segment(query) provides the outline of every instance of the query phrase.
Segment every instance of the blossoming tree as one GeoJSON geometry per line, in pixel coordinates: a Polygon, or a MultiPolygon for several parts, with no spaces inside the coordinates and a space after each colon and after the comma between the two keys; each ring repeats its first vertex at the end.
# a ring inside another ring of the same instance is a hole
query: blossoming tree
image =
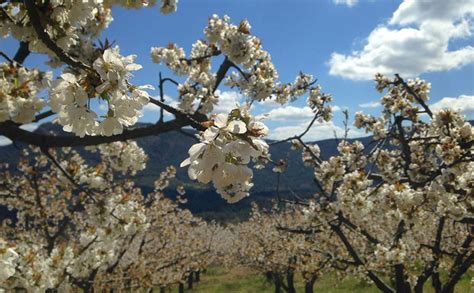
{"type": "MultiPolygon", "coordinates": [[[[189,177],[202,183],[212,183],[220,195],[231,203],[248,196],[252,186],[253,168],[260,168],[272,160],[265,137],[269,133],[262,116],[253,118],[249,108],[254,102],[272,99],[281,104],[306,95],[308,105],[314,112],[314,118],[304,132],[277,143],[293,142],[296,148],[302,148],[304,163],[313,167],[318,193],[310,200],[284,203],[289,207],[276,217],[262,217],[256,211],[250,221],[236,229],[250,238],[247,245],[262,246],[278,253],[271,257],[246,253],[245,244],[240,252],[251,266],[272,272],[278,284],[284,271],[289,277],[297,267],[311,287],[320,271],[332,268],[368,278],[383,292],[421,292],[429,278],[436,292],[450,292],[474,262],[473,240],[474,226],[472,126],[454,111],[444,110],[433,113],[428,105],[429,84],[421,80],[390,79],[381,75],[376,76],[377,90],[387,92],[382,98],[383,111],[379,118],[356,113],[355,125],[373,135],[373,141],[369,146],[343,139],[338,146],[339,154],[323,161],[318,146],[305,143],[304,136],[316,121],[330,121],[332,96],[322,92],[310,75],[299,73],[293,83],[278,82],[278,73],[260,39],[252,34],[247,20],[234,25],[227,16],[210,16],[203,38],[195,42],[189,55],[177,44],[150,48],[152,61],[167,67],[184,81],[180,83],[171,77],[159,78],[160,98],[149,96],[150,85],[136,85],[131,82],[132,71],[140,70],[134,55],[122,56],[118,47],[100,39],[100,34],[112,20],[112,7],[117,5],[132,8],[156,5],[155,1],[84,1],[2,0],[0,4],[0,36],[18,39],[20,47],[13,58],[1,52],[5,62],[0,64],[0,134],[14,141],[31,145],[34,158],[26,157],[19,164],[20,175],[2,169],[0,203],[16,211],[17,222],[3,224],[0,236],[0,284],[8,288],[19,287],[38,290],[80,288],[88,292],[94,288],[155,288],[183,282],[193,272],[207,266],[213,247],[223,248],[231,232],[205,223],[163,197],[162,192],[175,169],[169,168],[158,179],[154,193],[143,196],[130,180],[118,180],[117,173],[132,174],[144,168],[146,155],[132,139],[163,133],[189,126],[199,131],[198,142],[189,149],[189,157],[180,166],[188,168],[189,177]],[[247,102],[227,113],[211,114],[220,100],[217,89],[224,86],[238,90],[248,98],[247,102]],[[19,127],[24,124],[41,121],[51,117],[70,135],[33,133],[19,127]],[[59,77],[34,67],[29,69],[23,64],[31,51],[47,56],[47,65],[60,71],[59,77]],[[150,103],[162,108],[156,124],[136,127],[142,108],[150,103]],[[73,148],[81,146],[97,152],[101,162],[90,167],[73,148]],[[179,103],[176,108],[166,103],[164,84],[176,85],[179,103]],[[102,114],[91,105],[97,100],[108,108],[102,114]],[[255,235],[252,230],[260,224],[265,234],[255,235]],[[299,234],[310,235],[319,241],[309,241],[299,234]],[[164,111],[174,115],[173,119],[165,121],[164,111]],[[215,234],[223,243],[212,243],[215,234]],[[283,239],[292,245],[282,245],[283,239]]],[[[176,11],[176,0],[160,0],[162,14],[176,11]]],[[[284,160],[276,164],[274,170],[284,176],[284,160]]],[[[216,260],[223,256],[215,252],[216,260]]]]}
{"type": "Polygon", "coordinates": [[[52,154],[42,154],[38,148],[32,150],[37,156],[25,156],[18,165],[19,174],[11,173],[5,165],[0,178],[0,204],[16,211],[16,221],[3,226],[0,232],[0,251],[2,264],[0,284],[8,288],[24,288],[30,290],[65,289],[80,288],[87,292],[98,288],[164,288],[173,284],[183,283],[191,272],[205,268],[211,260],[213,228],[186,210],[181,209],[169,199],[164,198],[162,191],[175,175],[175,168],[169,167],[155,182],[155,191],[146,196],[128,179],[120,180],[116,175],[127,175],[143,168],[146,156],[135,156],[142,151],[135,143],[116,143],[98,146],[102,160],[97,166],[88,166],[75,150],[63,149],[52,158],[52,154]],[[136,161],[126,160],[131,153],[136,161]],[[119,156],[112,148],[121,150],[119,156]]]}
{"type": "Polygon", "coordinates": [[[299,229],[299,233],[311,231],[315,229],[323,231],[328,229],[335,234],[343,246],[358,274],[367,277],[383,292],[422,292],[426,282],[430,279],[435,292],[453,292],[455,285],[472,265],[474,261],[473,238],[473,193],[473,126],[457,113],[447,109],[434,113],[427,104],[430,84],[422,80],[410,80],[406,82],[397,75],[393,80],[381,75],[376,75],[376,87],[381,92],[386,90],[386,94],[380,99],[384,108],[379,118],[356,112],[355,126],[364,129],[373,135],[373,141],[368,147],[357,141],[342,140],[338,147],[338,155],[322,160],[317,146],[305,144],[298,135],[294,140],[295,146],[303,149],[303,159],[314,168],[315,181],[319,189],[314,199],[306,203],[307,225],[305,229],[299,229]],[[440,272],[446,272],[448,277],[442,277],[440,272]]]}

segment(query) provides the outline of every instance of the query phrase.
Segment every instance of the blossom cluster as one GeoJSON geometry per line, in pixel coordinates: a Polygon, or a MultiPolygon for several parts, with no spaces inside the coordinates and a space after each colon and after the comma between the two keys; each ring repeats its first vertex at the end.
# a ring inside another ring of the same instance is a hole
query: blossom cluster
{"type": "Polygon", "coordinates": [[[135,175],[139,171],[146,169],[146,162],[148,159],[148,157],[144,150],[134,141],[130,141],[122,142],[118,141],[113,143],[98,145],[101,155],[102,161],[108,161],[113,169],[116,171],[120,171],[124,174],[127,173],[131,175],[135,175]]]}
{"type": "Polygon", "coordinates": [[[429,99],[429,93],[431,88],[431,84],[424,80],[418,79],[410,79],[403,83],[398,76],[393,80],[392,80],[378,73],[375,78],[377,90],[381,92],[385,89],[388,89],[386,94],[380,99],[381,103],[384,108],[384,117],[385,119],[389,118],[391,113],[399,113],[404,117],[408,117],[412,120],[417,120],[419,114],[424,112],[418,108],[423,103],[427,102],[429,99]]]}
{"type": "MultiPolygon", "coordinates": [[[[47,2],[35,1],[35,5],[39,6],[38,12],[40,17],[48,20],[48,24],[45,28],[45,32],[50,36],[61,49],[74,56],[78,56],[80,60],[89,60],[89,55],[93,50],[93,44],[89,41],[98,37],[101,31],[105,29],[113,21],[112,12],[112,6],[116,5],[131,8],[140,8],[148,6],[152,6],[156,4],[156,0],[144,1],[133,1],[115,0],[111,1],[91,0],[78,2],[76,1],[69,0],[65,1],[51,1],[47,2]]],[[[48,54],[51,59],[49,64],[54,66],[62,64],[59,59],[37,36],[34,28],[28,16],[27,10],[25,6],[22,2],[11,1],[1,7],[3,12],[0,18],[0,37],[11,36],[21,41],[27,42],[30,51],[48,54]]],[[[176,12],[178,0],[160,0],[160,11],[164,14],[176,12]]]]}
{"type": "Polygon", "coordinates": [[[268,132],[268,128],[260,121],[250,115],[246,106],[234,109],[228,114],[216,114],[211,121],[209,128],[202,133],[200,137],[201,142],[192,146],[189,151],[189,158],[182,162],[181,167],[189,165],[188,172],[189,177],[202,183],[213,183],[218,193],[229,202],[236,202],[249,195],[248,191],[253,185],[251,181],[253,174],[252,170],[247,166],[251,161],[259,158],[268,156],[268,144],[262,139],[268,132]]]}
{"type": "Polygon", "coordinates": [[[45,106],[46,102],[42,99],[38,97],[39,93],[46,88],[52,75],[51,72],[43,73],[36,69],[29,70],[24,67],[9,63],[0,63],[0,122],[11,120],[17,123],[25,124],[31,122],[35,119],[35,114],[45,106]]]}
{"type": "Polygon", "coordinates": [[[1,263],[0,270],[0,283],[3,282],[15,274],[15,269],[17,264],[18,256],[18,255],[13,248],[7,246],[7,244],[1,237],[0,240],[0,265],[1,263]]]}
{"type": "MultiPolygon", "coordinates": [[[[163,63],[175,73],[180,76],[187,76],[187,80],[178,86],[180,109],[187,113],[193,113],[197,110],[202,113],[210,113],[219,102],[219,96],[215,93],[218,74],[211,71],[211,58],[221,55],[225,56],[223,65],[227,64],[232,69],[237,69],[225,77],[225,84],[232,88],[236,87],[250,100],[261,101],[272,98],[279,103],[283,104],[309,92],[312,108],[326,102],[330,102],[331,96],[320,94],[320,88],[313,87],[313,76],[302,73],[298,75],[293,83],[285,83],[277,82],[278,74],[276,69],[271,60],[271,56],[263,47],[260,39],[250,33],[251,26],[245,19],[238,25],[231,24],[229,16],[220,17],[213,14],[204,30],[206,40],[198,40],[192,46],[191,53],[187,57],[184,49],[175,44],[170,44],[165,47],[151,47],[152,60],[158,64],[163,63]]],[[[323,116],[330,116],[329,112],[323,116]]]]}
{"type": "Polygon", "coordinates": [[[109,136],[122,133],[123,127],[135,124],[141,115],[140,109],[149,102],[149,95],[140,87],[133,86],[129,83],[130,71],[139,70],[141,66],[133,62],[136,56],[132,55],[125,57],[120,55],[118,48],[107,48],[102,55],[94,61],[93,66],[99,76],[99,80],[95,80],[90,75],[84,74],[78,76],[71,73],[63,73],[60,78],[54,81],[50,88],[50,97],[49,104],[52,110],[58,114],[58,121],[65,131],[74,133],[79,136],[92,135],[102,135],[109,136]],[[98,121],[98,115],[90,106],[90,99],[97,97],[107,103],[108,110],[102,121],[98,121]]]}
{"type": "MultiPolygon", "coordinates": [[[[104,135],[108,136],[121,133],[123,128],[134,124],[141,115],[140,111],[150,98],[143,88],[129,84],[130,72],[142,67],[133,63],[134,56],[121,56],[117,48],[111,48],[108,40],[99,50],[93,42],[112,20],[112,6],[117,5],[134,8],[155,5],[156,1],[99,1],[91,0],[78,3],[74,1],[50,2],[33,1],[30,8],[22,2],[8,1],[2,8],[0,19],[0,37],[10,36],[25,43],[28,51],[46,54],[49,58],[47,63],[55,68],[65,63],[70,66],[64,70],[60,78],[50,84],[52,73],[44,73],[34,69],[29,70],[14,62],[1,64],[0,85],[0,121],[10,120],[24,124],[34,120],[34,115],[47,105],[58,115],[57,119],[65,131],[72,132],[80,136],[89,135],[104,135]],[[101,117],[90,107],[90,99],[97,97],[107,103],[107,113],[101,117]],[[51,90],[48,102],[37,96],[48,86],[51,90]],[[43,31],[57,49],[52,48],[50,44],[40,39],[46,36],[39,36],[37,31],[43,31]],[[44,28],[37,28],[37,22],[47,24],[44,28]]],[[[161,0],[160,9],[162,13],[176,12],[177,0],[161,0]]]]}

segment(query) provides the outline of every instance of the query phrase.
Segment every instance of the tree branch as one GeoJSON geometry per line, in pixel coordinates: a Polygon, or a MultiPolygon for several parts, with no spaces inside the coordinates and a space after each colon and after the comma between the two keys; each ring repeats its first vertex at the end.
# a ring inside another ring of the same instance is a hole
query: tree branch
{"type": "Polygon", "coordinates": [[[18,49],[13,59],[13,60],[19,64],[23,64],[23,63],[30,53],[29,46],[27,42],[21,41],[18,49]]]}
{"type": "MultiPolygon", "coordinates": [[[[331,225],[331,229],[335,232],[343,243],[349,253],[356,263],[357,267],[364,264],[362,260],[343,232],[339,226],[340,225],[331,225]]],[[[368,276],[382,292],[388,293],[392,293],[395,291],[391,288],[380,279],[373,271],[369,270],[367,270],[367,274],[368,276]]]]}
{"type": "Polygon", "coordinates": [[[0,56],[1,56],[5,59],[11,64],[14,64],[15,61],[13,60],[6,54],[2,51],[0,51],[0,56]]]}
{"type": "Polygon", "coordinates": [[[53,41],[41,22],[41,17],[38,11],[34,0],[26,0],[24,1],[31,24],[35,31],[39,39],[45,44],[47,48],[51,50],[60,60],[69,65],[76,68],[79,68],[90,71],[93,71],[91,67],[71,57],[53,41]]]}
{"type": "Polygon", "coordinates": [[[227,57],[224,60],[224,61],[220,66],[216,74],[216,81],[212,92],[214,93],[217,89],[222,81],[224,79],[227,72],[233,64],[227,57]]]}
{"type": "Polygon", "coordinates": [[[20,142],[40,147],[52,148],[61,147],[68,147],[79,146],[96,145],[118,141],[122,141],[130,139],[136,139],[142,137],[156,135],[178,129],[185,126],[191,126],[198,130],[202,130],[205,128],[197,122],[180,118],[179,118],[159,124],[127,130],[124,130],[121,134],[110,136],[87,136],[83,137],[73,136],[64,136],[46,135],[27,131],[20,128],[15,124],[9,121],[0,123],[0,135],[4,135],[13,141],[20,142]]]}
{"type": "Polygon", "coordinates": [[[428,106],[413,90],[400,76],[399,74],[395,74],[396,78],[395,84],[401,84],[409,94],[413,96],[419,104],[423,107],[426,112],[430,117],[431,118],[433,117],[433,113],[432,112],[428,106]]]}

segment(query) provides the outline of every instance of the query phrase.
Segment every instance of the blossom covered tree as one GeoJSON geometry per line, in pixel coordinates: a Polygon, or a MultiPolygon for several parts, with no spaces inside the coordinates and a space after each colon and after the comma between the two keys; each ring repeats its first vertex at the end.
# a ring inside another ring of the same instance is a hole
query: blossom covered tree
{"type": "Polygon", "coordinates": [[[331,269],[331,262],[335,265],[338,261],[335,256],[339,247],[330,241],[335,240],[328,237],[323,237],[318,233],[295,233],[286,227],[300,227],[306,223],[306,218],[302,209],[293,207],[281,210],[275,207],[268,211],[263,210],[254,205],[249,220],[229,227],[234,235],[234,240],[228,254],[232,257],[226,260],[233,266],[239,265],[249,267],[265,276],[275,284],[275,292],[283,292],[296,293],[295,287],[297,275],[301,276],[305,283],[305,293],[313,292],[313,287],[318,278],[331,269]]]}
{"type": "MultiPolygon", "coordinates": [[[[354,125],[373,135],[373,143],[366,145],[343,138],[338,146],[339,154],[324,161],[317,144],[306,144],[304,136],[316,122],[332,120],[331,95],[322,92],[311,75],[300,72],[292,83],[281,83],[269,54],[246,20],[234,25],[228,16],[211,16],[200,40],[194,43],[189,54],[176,43],[149,49],[153,62],[164,65],[185,81],[179,82],[171,77],[159,78],[160,98],[155,100],[148,92],[153,86],[132,84],[132,72],[142,68],[135,61],[136,55],[122,56],[119,47],[100,39],[100,34],[112,20],[112,6],[138,8],[157,5],[156,1],[76,1],[0,1],[0,36],[19,40],[18,52],[12,58],[1,52],[5,62],[0,64],[0,135],[32,146],[19,163],[17,173],[2,165],[0,185],[0,203],[16,212],[16,222],[4,222],[0,233],[0,287],[45,291],[49,289],[154,289],[184,282],[193,272],[203,269],[212,261],[245,265],[270,274],[277,288],[286,287],[288,292],[294,292],[293,279],[295,272],[302,273],[309,293],[318,275],[331,270],[368,279],[384,292],[422,292],[429,278],[436,292],[453,292],[455,285],[474,263],[473,136],[472,126],[459,114],[449,109],[433,112],[428,105],[430,84],[420,79],[407,80],[376,75],[376,89],[385,93],[381,100],[383,110],[379,118],[356,112],[354,125]],[[252,186],[253,168],[262,168],[270,162],[279,176],[284,176],[285,161],[274,162],[269,153],[272,144],[291,142],[302,151],[304,163],[312,168],[318,191],[312,199],[291,201],[282,199],[271,215],[265,215],[255,208],[249,222],[226,228],[205,222],[163,196],[163,192],[176,172],[171,166],[156,180],[154,192],[144,196],[129,177],[145,168],[146,154],[132,139],[159,134],[189,126],[198,131],[198,142],[189,149],[189,158],[182,162],[190,178],[204,184],[212,183],[219,194],[231,204],[249,195],[252,186]],[[262,116],[252,116],[250,106],[256,102],[271,99],[282,105],[303,95],[315,115],[304,132],[279,142],[268,143],[264,140],[269,131],[262,116]],[[212,113],[220,98],[218,89],[224,86],[237,90],[247,97],[247,102],[226,113],[212,113]],[[53,118],[68,134],[41,134],[21,129],[21,125],[46,119],[53,118]],[[47,65],[61,73],[57,76],[37,68],[28,68],[23,64],[31,51],[47,57],[47,65]],[[157,123],[147,126],[136,126],[144,106],[151,103],[161,108],[157,123]],[[176,108],[166,103],[164,84],[176,85],[179,103],[176,108]],[[99,164],[86,162],[75,147],[83,147],[99,156],[99,164]],[[91,105],[96,100],[107,105],[104,114],[91,105]],[[174,115],[173,119],[165,121],[164,111],[174,115]],[[232,250],[228,250],[229,241],[236,243],[232,250]],[[223,250],[234,256],[227,259],[223,250]]],[[[176,11],[177,0],[160,0],[159,7],[164,14],[176,11]]]]}
{"type": "Polygon", "coordinates": [[[0,235],[2,250],[2,284],[8,288],[23,288],[34,290],[82,288],[85,292],[100,288],[147,288],[164,287],[183,282],[190,273],[205,268],[211,259],[213,228],[164,197],[162,192],[175,175],[175,167],[168,167],[155,182],[155,191],[144,196],[131,180],[119,178],[143,168],[147,157],[143,155],[141,161],[128,162],[126,157],[142,151],[135,143],[116,143],[98,146],[102,161],[97,166],[88,166],[76,150],[64,149],[52,159],[52,154],[42,154],[38,148],[31,150],[37,155],[31,160],[27,153],[19,164],[20,174],[14,174],[3,165],[0,182],[2,188],[0,203],[16,211],[16,221],[3,226],[0,235]],[[117,155],[110,147],[121,149],[121,155],[117,155]]]}
{"type": "Polygon", "coordinates": [[[430,279],[435,292],[452,292],[463,274],[472,267],[474,259],[472,240],[473,232],[473,136],[472,125],[456,112],[446,109],[433,113],[427,104],[430,84],[422,80],[403,80],[397,75],[393,80],[381,75],[376,75],[376,89],[387,93],[380,99],[384,108],[379,118],[356,112],[355,126],[373,134],[373,142],[367,147],[357,141],[342,140],[338,147],[338,155],[322,160],[317,147],[305,144],[298,135],[293,143],[303,150],[303,159],[314,168],[315,181],[320,190],[304,209],[308,219],[306,227],[296,232],[307,232],[315,229],[323,231],[329,230],[337,236],[358,273],[368,278],[383,292],[422,292],[426,282],[430,279]],[[441,272],[447,272],[447,277],[441,277],[441,272]]]}

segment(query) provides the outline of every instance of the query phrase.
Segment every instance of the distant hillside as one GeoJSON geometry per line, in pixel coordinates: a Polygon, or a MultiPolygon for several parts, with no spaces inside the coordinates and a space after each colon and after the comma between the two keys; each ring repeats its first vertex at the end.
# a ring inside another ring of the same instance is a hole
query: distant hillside
{"type": "MultiPolygon", "coordinates": [[[[188,202],[185,206],[195,213],[199,213],[213,218],[223,216],[228,217],[229,213],[237,216],[247,212],[251,201],[267,202],[275,197],[276,180],[277,176],[271,169],[271,165],[262,170],[254,170],[254,186],[250,197],[237,204],[229,205],[215,192],[211,185],[204,185],[190,181],[187,175],[186,168],[179,168],[179,164],[186,158],[188,149],[195,141],[190,137],[176,131],[138,139],[138,143],[148,155],[147,169],[135,175],[135,182],[146,192],[153,189],[153,183],[166,166],[173,165],[177,167],[177,180],[186,184],[188,202]]],[[[290,150],[290,143],[283,143],[271,147],[270,151],[273,160],[288,159],[289,165],[282,177],[280,188],[282,196],[294,192],[302,196],[309,196],[316,191],[313,181],[313,173],[311,169],[305,167],[301,160],[301,152],[290,150]]],[[[20,151],[26,145],[9,145],[0,147],[0,161],[8,162],[14,167],[19,157],[20,151]]],[[[337,142],[334,138],[317,142],[324,156],[328,157],[336,153],[337,142]]],[[[58,125],[48,123],[41,126],[35,131],[41,133],[64,133],[58,125]]],[[[96,156],[79,149],[85,158],[93,161],[97,160],[96,156]]],[[[176,196],[176,192],[171,187],[167,194],[171,197],[176,196]]],[[[369,142],[371,138],[362,138],[361,140],[364,144],[369,142]]]]}

